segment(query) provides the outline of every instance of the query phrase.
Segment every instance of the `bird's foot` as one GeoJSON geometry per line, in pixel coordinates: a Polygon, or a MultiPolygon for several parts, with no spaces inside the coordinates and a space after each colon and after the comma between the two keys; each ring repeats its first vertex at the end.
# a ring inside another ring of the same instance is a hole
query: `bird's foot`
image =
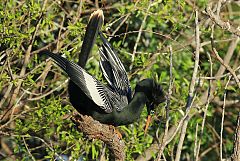
{"type": "Polygon", "coordinates": [[[115,131],[114,131],[118,136],[120,140],[122,139],[122,135],[119,130],[115,128],[115,131]]]}
{"type": "Polygon", "coordinates": [[[110,125],[112,128],[114,132],[118,137],[121,141],[122,138],[122,135],[119,130],[115,127],[111,125],[110,125]]]}

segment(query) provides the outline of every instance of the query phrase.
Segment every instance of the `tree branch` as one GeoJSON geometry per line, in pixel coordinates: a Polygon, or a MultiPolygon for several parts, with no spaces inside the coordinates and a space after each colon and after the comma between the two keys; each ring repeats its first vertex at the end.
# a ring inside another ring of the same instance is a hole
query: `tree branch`
{"type": "Polygon", "coordinates": [[[206,9],[206,13],[213,22],[217,24],[217,25],[223,29],[228,31],[235,35],[240,36],[240,27],[235,28],[231,26],[229,22],[226,22],[222,21],[218,15],[215,15],[211,9],[211,5],[212,4],[208,5],[206,9]]]}
{"type": "Polygon", "coordinates": [[[237,119],[237,123],[235,135],[234,144],[233,153],[231,157],[233,161],[239,161],[240,159],[240,113],[239,111],[237,119]]]}
{"type": "Polygon", "coordinates": [[[125,155],[124,151],[125,145],[123,141],[117,135],[113,126],[106,125],[99,122],[95,120],[91,117],[86,115],[84,116],[80,114],[77,114],[72,117],[73,122],[77,125],[78,129],[82,132],[90,139],[98,139],[106,143],[109,149],[112,153],[116,161],[124,161],[125,159],[125,155]]]}

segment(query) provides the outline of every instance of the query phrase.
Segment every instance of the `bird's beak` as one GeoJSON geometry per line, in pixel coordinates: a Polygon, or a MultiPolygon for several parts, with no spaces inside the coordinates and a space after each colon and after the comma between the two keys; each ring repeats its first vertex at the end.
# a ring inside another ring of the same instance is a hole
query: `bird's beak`
{"type": "Polygon", "coordinates": [[[151,115],[149,114],[148,113],[146,125],[144,131],[145,136],[146,134],[151,121],[151,115]]]}
{"type": "Polygon", "coordinates": [[[150,102],[146,104],[147,106],[147,113],[148,113],[146,125],[144,131],[145,136],[146,134],[151,121],[151,117],[153,117],[151,115],[153,111],[154,107],[154,103],[152,102],[150,102]]]}

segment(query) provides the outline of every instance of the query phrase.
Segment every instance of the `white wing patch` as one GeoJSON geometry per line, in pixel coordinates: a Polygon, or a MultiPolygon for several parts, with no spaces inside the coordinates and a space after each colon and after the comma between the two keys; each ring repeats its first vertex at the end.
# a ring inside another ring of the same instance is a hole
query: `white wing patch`
{"type": "Polygon", "coordinates": [[[97,85],[97,81],[96,83],[95,80],[88,74],[84,72],[83,73],[84,79],[86,83],[86,86],[93,101],[99,106],[104,106],[104,102],[97,88],[96,89],[97,85]]]}
{"type": "Polygon", "coordinates": [[[64,58],[59,55],[48,52],[45,51],[48,56],[52,58],[53,58],[57,65],[63,69],[68,75],[73,82],[84,92],[86,96],[107,113],[111,113],[113,108],[114,108],[112,101],[117,103],[120,104],[117,94],[114,93],[114,91],[101,83],[97,79],[86,72],[85,70],[75,63],[64,58]]]}

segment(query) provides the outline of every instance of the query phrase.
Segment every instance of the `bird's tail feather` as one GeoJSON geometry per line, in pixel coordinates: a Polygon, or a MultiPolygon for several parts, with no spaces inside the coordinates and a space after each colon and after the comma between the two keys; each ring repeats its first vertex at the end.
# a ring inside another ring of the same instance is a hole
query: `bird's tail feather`
{"type": "Polygon", "coordinates": [[[86,64],[88,58],[94,44],[99,31],[102,26],[104,19],[103,13],[102,10],[99,9],[91,14],[89,22],[87,26],[86,31],[83,42],[80,54],[79,55],[79,60],[78,65],[80,65],[83,69],[86,64]]]}
{"type": "Polygon", "coordinates": [[[56,63],[59,67],[61,67],[66,73],[66,66],[69,61],[63,57],[57,54],[55,54],[47,50],[43,51],[41,51],[40,54],[43,55],[47,55],[47,56],[52,58],[56,63]]]}

